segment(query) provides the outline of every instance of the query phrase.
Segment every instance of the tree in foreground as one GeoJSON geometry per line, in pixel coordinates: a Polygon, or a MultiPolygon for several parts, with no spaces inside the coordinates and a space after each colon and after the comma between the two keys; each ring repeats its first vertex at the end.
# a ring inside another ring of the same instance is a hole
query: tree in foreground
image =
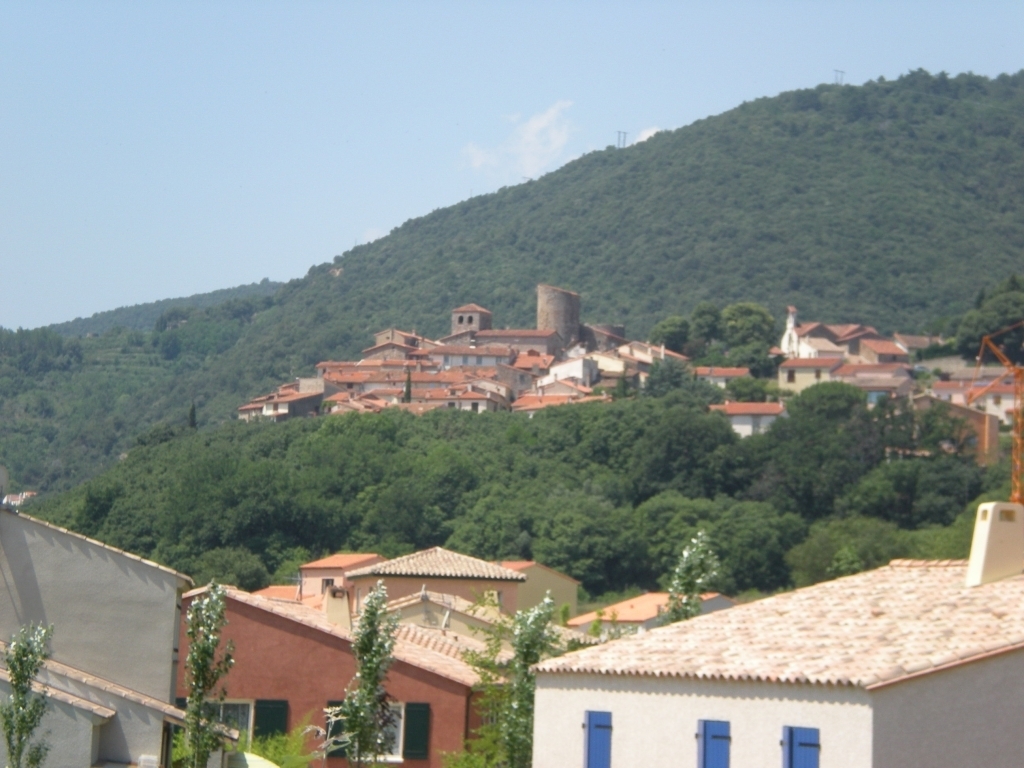
{"type": "Polygon", "coordinates": [[[352,644],[357,670],[341,705],[325,708],[327,730],[318,732],[323,739],[318,752],[323,758],[337,750],[344,749],[350,765],[361,766],[376,762],[382,756],[390,753],[394,745],[394,728],[397,723],[396,715],[384,686],[385,680],[393,659],[398,616],[386,614],[387,592],[382,581],[378,581],[365,600],[352,644]]]}
{"type": "Polygon", "coordinates": [[[189,647],[186,663],[186,684],[188,691],[185,722],[186,742],[190,755],[192,768],[205,768],[210,755],[222,744],[223,728],[216,720],[210,703],[223,701],[227,691],[219,684],[233,666],[233,645],[230,641],[220,650],[221,632],[226,623],[226,595],[223,587],[212,582],[205,595],[190,603],[186,618],[189,647]]]}
{"type": "Polygon", "coordinates": [[[532,763],[535,680],[531,667],[545,658],[555,655],[560,651],[558,633],[552,622],[556,610],[549,593],[542,603],[527,610],[518,612],[512,617],[504,617],[486,630],[486,647],[484,651],[466,653],[465,657],[480,676],[480,707],[484,723],[477,731],[466,752],[453,755],[448,762],[449,768],[490,768],[497,765],[506,768],[529,768],[532,763]],[[502,650],[505,643],[511,646],[511,655],[502,650]]]}
{"type": "Polygon", "coordinates": [[[669,599],[666,610],[661,619],[662,626],[693,618],[701,613],[701,595],[717,576],[719,567],[718,559],[712,550],[705,531],[700,530],[692,540],[684,547],[679,560],[672,573],[669,586],[669,599]]]}
{"type": "Polygon", "coordinates": [[[32,681],[49,655],[47,644],[52,634],[52,626],[27,626],[20,629],[3,653],[3,659],[9,675],[11,694],[7,702],[0,702],[0,720],[7,752],[8,768],[37,768],[42,765],[49,750],[49,744],[44,740],[33,740],[33,736],[44,716],[46,705],[45,697],[31,692],[32,681]]]}

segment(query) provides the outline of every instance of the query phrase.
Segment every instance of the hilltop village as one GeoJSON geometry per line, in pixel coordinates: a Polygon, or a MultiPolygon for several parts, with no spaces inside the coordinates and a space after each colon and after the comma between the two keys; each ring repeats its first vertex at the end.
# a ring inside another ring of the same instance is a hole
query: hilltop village
{"type": "Polygon", "coordinates": [[[888,338],[869,325],[799,322],[797,308],[790,305],[782,338],[770,351],[778,367],[774,402],[743,402],[732,396],[731,381],[752,377],[748,367],[693,365],[687,356],[660,344],[628,339],[623,325],[581,324],[580,295],[567,290],[543,284],[537,286],[537,323],[533,329],[495,329],[491,311],[473,303],[451,310],[451,333],[437,340],[394,328],[379,330],[359,361],[324,361],[316,364],[317,376],[298,379],[238,407],[239,419],[282,421],[296,417],[400,409],[419,414],[442,408],[476,412],[510,411],[531,414],[548,407],[611,400],[614,389],[642,390],[654,365],[667,363],[682,366],[696,379],[726,390],[725,403],[709,406],[727,417],[740,437],[759,433],[785,414],[785,399],[820,382],[841,381],[864,391],[870,406],[885,398],[910,398],[918,410],[941,401],[972,426],[982,447],[978,456],[984,461],[998,455],[998,425],[1010,425],[1015,402],[1013,384],[998,382],[1002,368],[982,369],[980,376],[960,363],[932,370],[912,364],[917,353],[942,342],[942,338],[896,333],[888,338]]]}

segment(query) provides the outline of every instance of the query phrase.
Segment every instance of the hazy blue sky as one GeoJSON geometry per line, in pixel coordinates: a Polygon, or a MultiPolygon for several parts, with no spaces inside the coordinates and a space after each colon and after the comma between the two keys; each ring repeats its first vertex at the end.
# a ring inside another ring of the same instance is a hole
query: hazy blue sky
{"type": "Polygon", "coordinates": [[[747,100],[833,80],[837,68],[850,84],[919,68],[992,75],[1024,69],[1024,2],[713,2],[703,3],[585,2],[380,2],[356,4],[311,2],[0,2],[0,326],[32,327],[125,305],[226,287],[267,277],[283,281],[433,209],[553,170],[579,154],[614,143],[620,129],[633,141],[655,129],[677,128],[747,100]]]}

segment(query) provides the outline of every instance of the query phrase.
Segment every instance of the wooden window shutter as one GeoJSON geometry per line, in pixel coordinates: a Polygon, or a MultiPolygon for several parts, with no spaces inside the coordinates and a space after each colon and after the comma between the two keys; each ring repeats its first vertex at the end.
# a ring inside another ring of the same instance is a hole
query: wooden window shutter
{"type": "Polygon", "coordinates": [[[612,712],[586,711],[584,727],[585,731],[585,768],[610,768],[611,762],[612,712]]]}
{"type": "Polygon", "coordinates": [[[407,759],[425,760],[429,758],[430,714],[430,703],[406,703],[404,715],[404,734],[402,758],[407,759]]]}
{"type": "Polygon", "coordinates": [[[283,734],[287,733],[288,705],[288,700],[256,700],[254,714],[253,737],[260,737],[272,735],[283,734]]]}
{"type": "Polygon", "coordinates": [[[700,720],[698,724],[698,768],[729,768],[731,739],[730,730],[730,722],[724,721],[700,720]]]}
{"type": "Polygon", "coordinates": [[[785,726],[783,732],[783,768],[819,768],[820,746],[819,730],[814,728],[791,727],[785,726]]]}

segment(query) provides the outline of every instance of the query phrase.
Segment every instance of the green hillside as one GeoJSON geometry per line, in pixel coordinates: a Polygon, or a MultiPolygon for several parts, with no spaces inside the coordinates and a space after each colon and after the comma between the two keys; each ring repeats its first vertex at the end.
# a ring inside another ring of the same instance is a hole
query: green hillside
{"type": "Polygon", "coordinates": [[[918,72],[894,82],[874,82],[861,87],[828,86],[762,99],[628,148],[591,153],[540,179],[464,202],[410,221],[378,241],[358,247],[286,286],[222,363],[256,385],[306,369],[322,358],[352,356],[369,343],[372,330],[393,325],[435,335],[445,332],[449,308],[470,300],[491,308],[499,325],[533,324],[535,283],[548,282],[581,292],[584,321],[623,322],[631,335],[641,337],[666,314],[687,314],[699,302],[757,301],[780,317],[786,304],[796,304],[806,319],[869,322],[884,330],[914,331],[967,310],[977,290],[999,282],[1020,266],[1024,241],[1024,73],[992,80],[966,75],[951,78],[918,72]]]}
{"type": "MultiPolygon", "coordinates": [[[[378,328],[394,325],[433,335],[445,332],[449,308],[471,300],[491,308],[497,325],[533,325],[536,282],[548,282],[581,292],[584,321],[624,322],[630,335],[641,338],[663,316],[688,313],[700,302],[757,301],[780,317],[786,304],[796,304],[807,319],[872,323],[882,330],[918,331],[937,323],[950,331],[981,289],[994,286],[1020,267],[1024,234],[1024,72],[997,78],[919,73],[857,87],[830,85],[763,98],[623,150],[595,151],[535,181],[484,195],[409,221],[378,241],[356,248],[282,287],[273,297],[251,298],[193,311],[170,308],[159,331],[108,331],[101,338],[76,340],[70,356],[45,353],[46,371],[33,369],[35,353],[0,351],[0,457],[21,487],[65,488],[109,465],[153,424],[181,420],[195,401],[200,427],[228,419],[245,399],[291,377],[309,373],[317,360],[357,355],[378,328]]],[[[36,343],[27,336],[6,345],[16,351],[36,343]]],[[[42,350],[54,342],[39,336],[42,350]]]]}
{"type": "Polygon", "coordinates": [[[671,569],[683,544],[703,527],[724,564],[718,588],[731,594],[753,589],[769,591],[872,567],[899,556],[964,557],[974,517],[960,512],[981,492],[1006,493],[1007,466],[979,470],[957,424],[938,408],[914,415],[885,403],[868,410],[863,393],[847,384],[827,383],[809,389],[788,403],[789,417],[775,422],[767,433],[739,440],[724,417],[705,408],[722,393],[710,385],[683,380],[665,395],[547,409],[530,419],[520,414],[437,411],[419,418],[392,408],[380,414],[332,416],[277,424],[236,422],[210,430],[177,429],[154,433],[112,470],[74,490],[29,507],[29,511],[193,574],[202,584],[211,577],[252,589],[293,575],[297,563],[343,548],[392,556],[439,544],[489,559],[534,558],[577,577],[592,595],[634,586],[652,588],[671,569]]]}
{"type": "Polygon", "coordinates": [[[161,300],[154,302],[123,307],[96,313],[87,318],[80,318],[48,326],[52,330],[64,336],[71,337],[101,334],[116,328],[123,328],[128,330],[151,331],[161,315],[174,308],[204,308],[213,307],[231,300],[253,297],[271,296],[283,285],[265,278],[261,282],[184,297],[161,300]]]}

